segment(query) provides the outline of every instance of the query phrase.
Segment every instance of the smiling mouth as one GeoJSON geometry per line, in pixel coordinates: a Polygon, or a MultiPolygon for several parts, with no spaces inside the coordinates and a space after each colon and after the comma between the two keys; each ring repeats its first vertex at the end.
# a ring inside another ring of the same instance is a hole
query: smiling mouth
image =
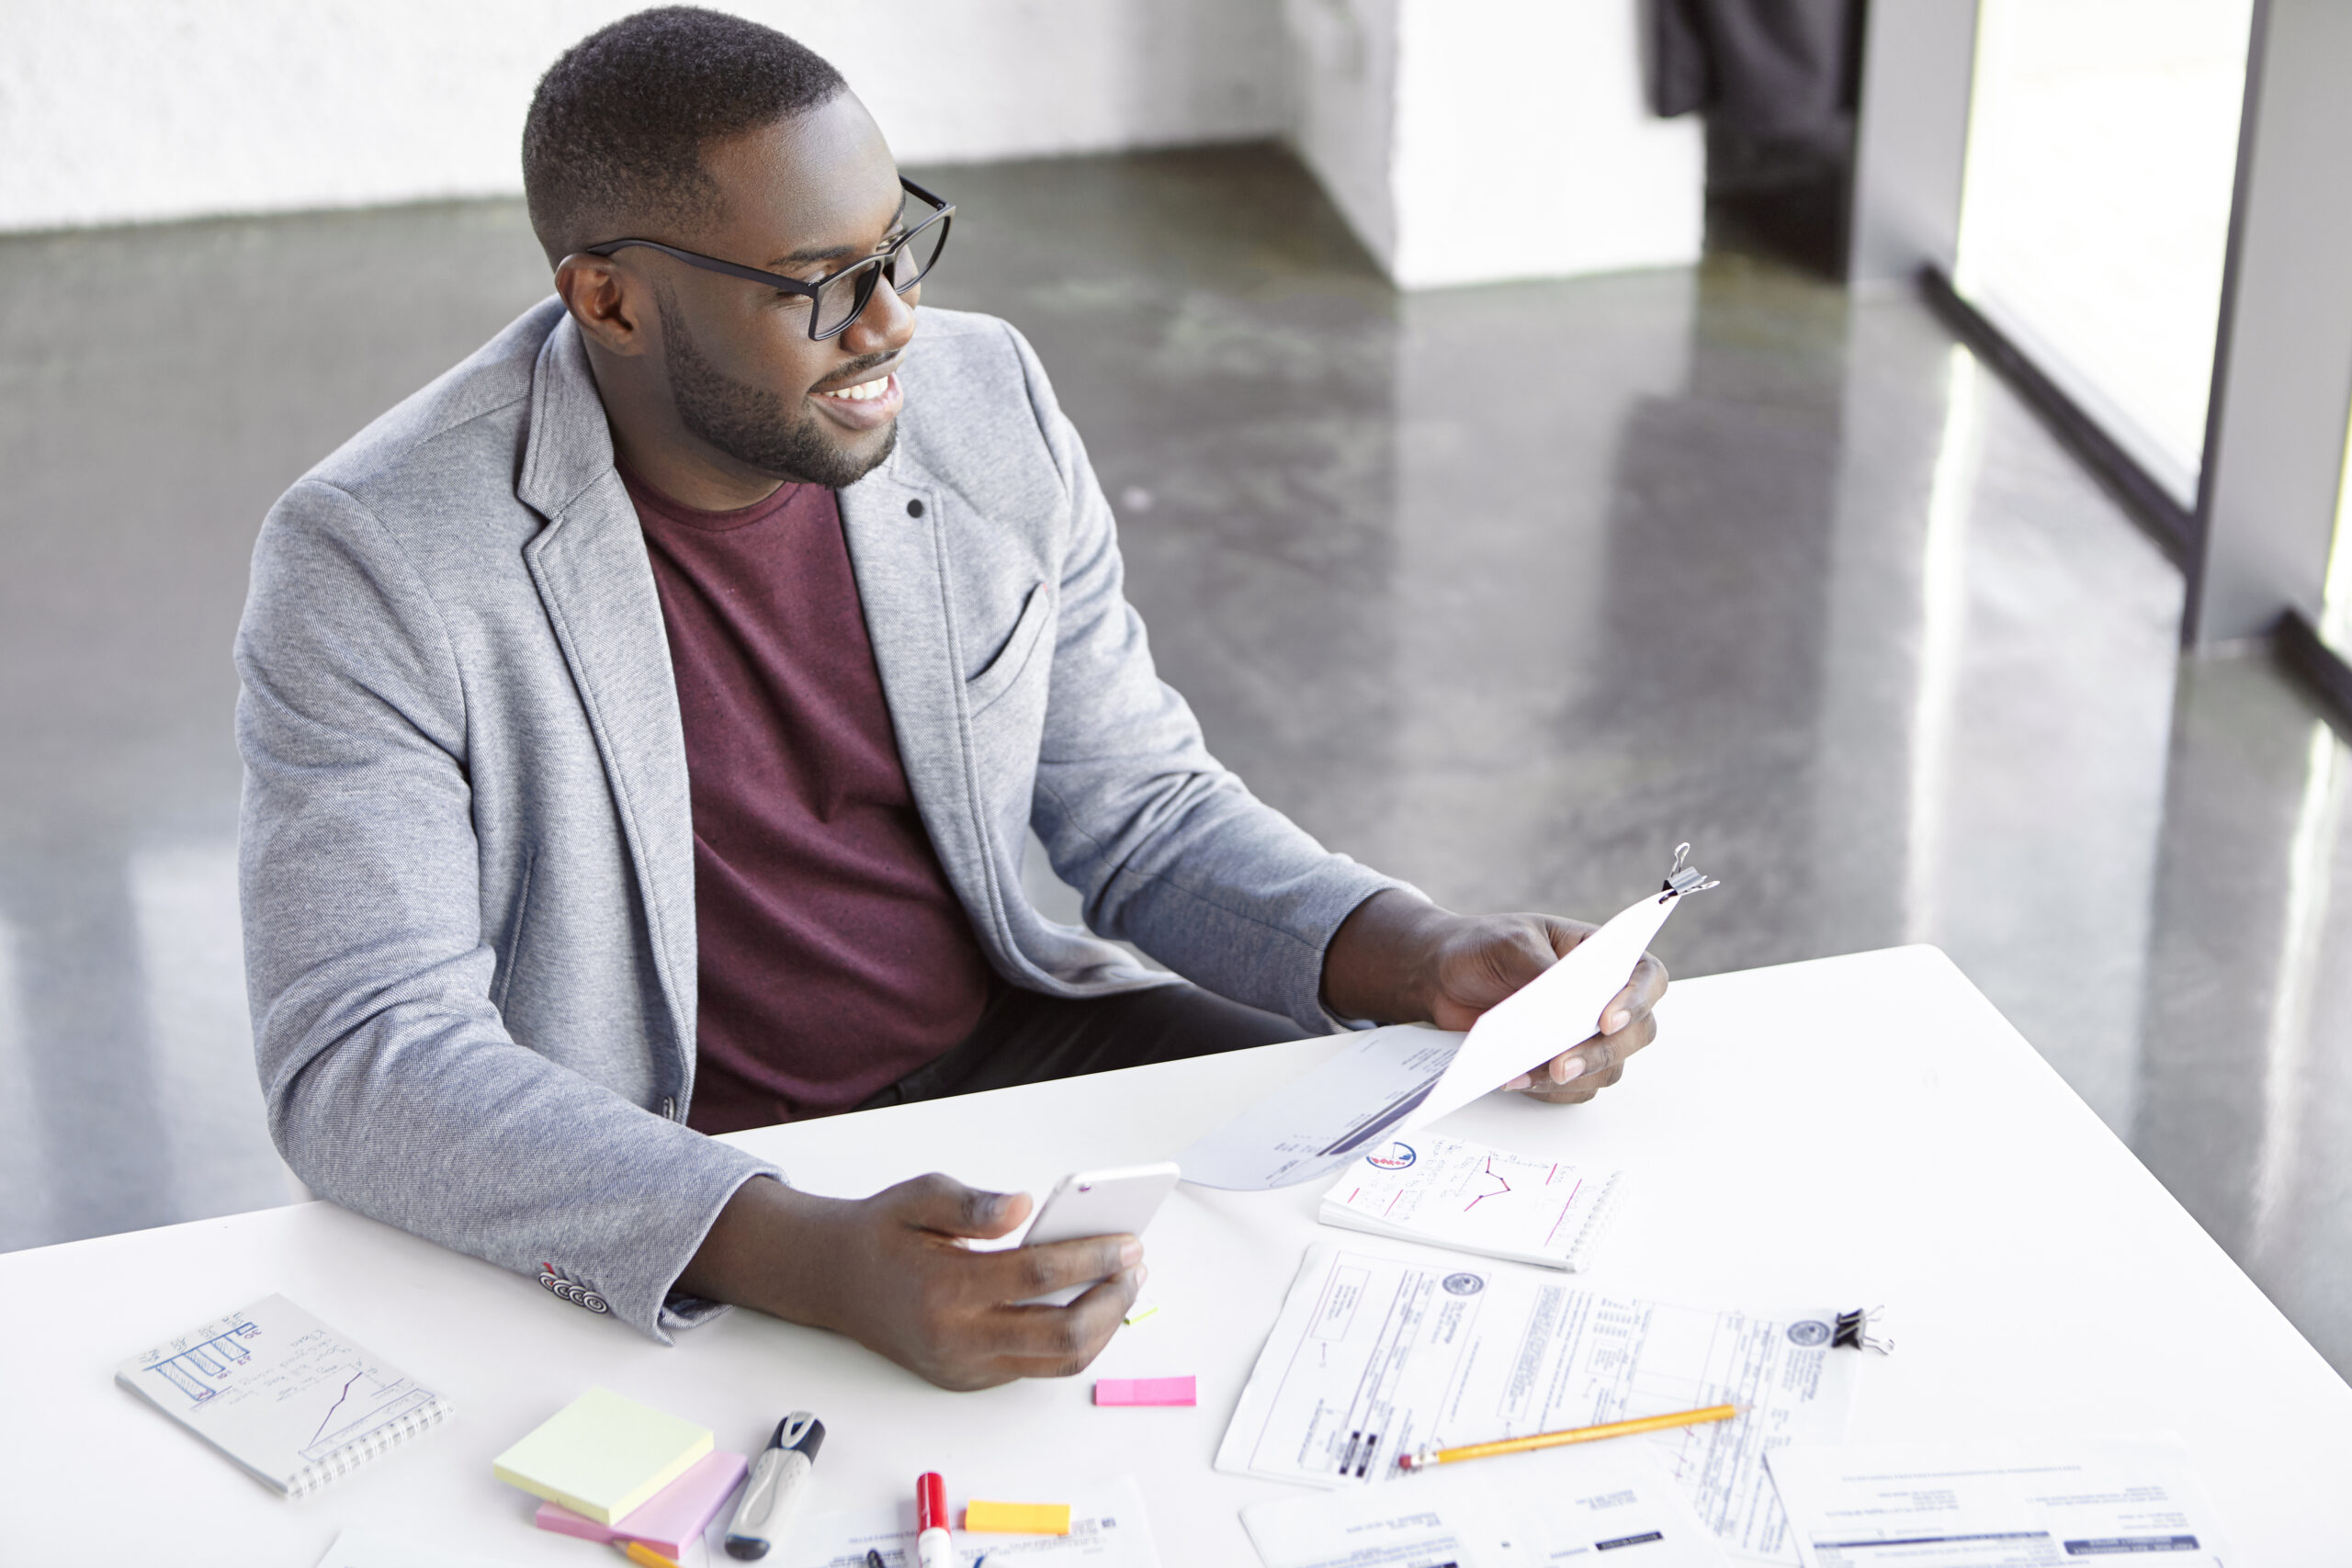
{"type": "Polygon", "coordinates": [[[816,395],[837,400],[847,401],[866,401],[883,397],[890,390],[892,376],[888,371],[875,378],[848,387],[821,392],[816,395]]]}

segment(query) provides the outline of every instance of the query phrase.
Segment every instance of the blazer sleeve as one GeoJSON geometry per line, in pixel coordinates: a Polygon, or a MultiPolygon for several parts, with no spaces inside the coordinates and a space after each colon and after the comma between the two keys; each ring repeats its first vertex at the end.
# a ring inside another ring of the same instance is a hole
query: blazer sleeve
{"type": "Polygon", "coordinates": [[[281,500],[262,530],[235,657],[242,682],[236,728],[245,770],[241,830],[241,904],[257,1065],[273,1138],[290,1168],[320,1196],[432,1240],[527,1274],[549,1270],[574,1301],[603,1308],[657,1338],[721,1309],[671,1292],[718,1212],[743,1180],[772,1169],[516,1043],[490,999],[495,956],[483,931],[468,768],[466,693],[440,614],[394,537],[348,492],[306,479],[281,500]]]}
{"type": "Polygon", "coordinates": [[[1067,501],[1069,524],[1059,584],[1060,610],[1031,820],[1058,876],[1081,893],[1086,921],[1097,934],[1127,941],[1187,978],[1228,998],[1289,1017],[1311,1033],[1344,1027],[1320,998],[1323,956],[1337,928],[1368,897],[1403,884],[1329,850],[1249,789],[1212,756],[1188,703],[1158,677],[1141,618],[1125,597],[1115,522],[1077,431],[1061,411],[1032,347],[1009,325],[1039,430],[1067,501]]]}

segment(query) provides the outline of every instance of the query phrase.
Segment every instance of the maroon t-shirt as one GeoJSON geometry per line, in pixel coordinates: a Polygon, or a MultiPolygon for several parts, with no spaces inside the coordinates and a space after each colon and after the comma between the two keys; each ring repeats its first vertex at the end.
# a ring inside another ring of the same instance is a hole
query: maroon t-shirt
{"type": "Polygon", "coordinates": [[[975,1027],[989,991],[989,970],[917,813],[894,739],[832,490],[789,484],[751,508],[715,513],[684,507],[623,471],[648,544],[675,671],[692,798],[699,958],[698,1062],[689,1124],[710,1134],[845,1111],[944,1053],[975,1027]]]}

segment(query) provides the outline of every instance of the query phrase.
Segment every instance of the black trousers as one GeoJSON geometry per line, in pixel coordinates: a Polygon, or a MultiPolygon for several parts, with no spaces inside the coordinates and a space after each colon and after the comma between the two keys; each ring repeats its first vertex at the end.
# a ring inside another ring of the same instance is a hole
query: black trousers
{"type": "Polygon", "coordinates": [[[1062,998],[1032,992],[998,981],[977,1025],[968,1036],[940,1057],[878,1092],[856,1109],[870,1109],[1215,1054],[1301,1038],[1301,1029],[1286,1019],[1224,998],[1185,983],[1089,998],[1062,998]]]}

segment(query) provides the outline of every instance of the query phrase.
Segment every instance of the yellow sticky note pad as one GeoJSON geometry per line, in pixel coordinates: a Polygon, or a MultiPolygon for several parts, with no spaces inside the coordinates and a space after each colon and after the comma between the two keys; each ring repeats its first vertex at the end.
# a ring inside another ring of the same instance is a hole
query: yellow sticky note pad
{"type": "Polygon", "coordinates": [[[1069,1505],[1020,1504],[971,1500],[967,1505],[964,1530],[976,1533],[1017,1533],[1066,1536],[1070,1532],[1071,1510],[1069,1505]]]}
{"type": "Polygon", "coordinates": [[[607,1526],[625,1517],[714,1449],[714,1434],[709,1430],[599,1387],[594,1387],[496,1458],[492,1471],[497,1479],[607,1526]]]}

